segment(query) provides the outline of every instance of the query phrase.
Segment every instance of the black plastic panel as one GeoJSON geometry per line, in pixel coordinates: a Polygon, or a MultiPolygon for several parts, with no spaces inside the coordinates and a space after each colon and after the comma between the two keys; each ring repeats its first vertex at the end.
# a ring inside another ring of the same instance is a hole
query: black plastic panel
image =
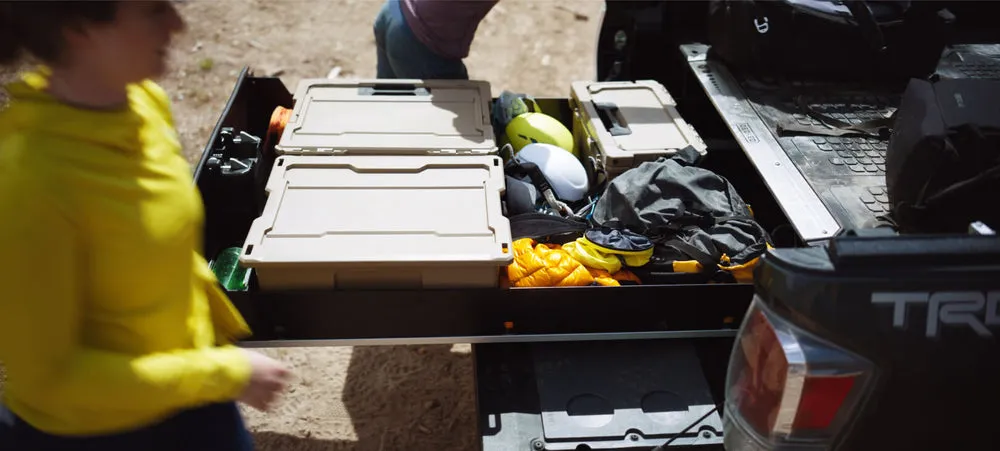
{"type": "Polygon", "coordinates": [[[672,439],[669,449],[722,450],[721,431],[716,431],[697,413],[689,422],[681,421],[677,426],[663,421],[652,427],[640,420],[645,414],[660,420],[669,412],[686,417],[698,409],[681,408],[681,405],[721,405],[726,363],[734,340],[720,338],[691,340],[647,340],[640,344],[608,341],[597,344],[579,343],[488,344],[475,346],[478,418],[482,449],[486,451],[529,450],[646,450],[672,439]],[[622,420],[629,426],[623,433],[606,433],[605,421],[610,425],[622,420]],[[558,420],[562,411],[571,416],[564,428],[552,429],[552,420],[558,420]]]}
{"type": "Polygon", "coordinates": [[[567,287],[563,288],[372,291],[340,291],[232,292],[230,296],[255,330],[257,340],[330,340],[356,338],[424,338],[446,336],[468,337],[510,334],[552,334],[706,330],[736,328],[754,293],[750,285],[717,285],[700,285],[603,287],[567,287]]]}

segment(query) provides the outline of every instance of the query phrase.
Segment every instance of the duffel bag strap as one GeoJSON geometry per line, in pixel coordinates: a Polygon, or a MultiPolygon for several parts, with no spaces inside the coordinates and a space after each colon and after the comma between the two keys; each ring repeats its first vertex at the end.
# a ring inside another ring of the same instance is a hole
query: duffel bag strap
{"type": "MultiPolygon", "coordinates": [[[[931,208],[942,208],[961,197],[971,195],[986,186],[1000,179],[1000,153],[998,149],[990,148],[991,143],[981,128],[973,124],[969,124],[960,128],[950,137],[946,148],[959,156],[958,164],[980,168],[990,167],[975,176],[955,183],[936,192],[928,194],[923,203],[931,208]],[[963,149],[960,153],[954,146],[959,139],[963,149]]],[[[1000,136],[996,139],[1000,143],[1000,136]]]]}
{"type": "Polygon", "coordinates": [[[958,182],[928,197],[924,203],[930,209],[934,209],[941,208],[952,203],[956,199],[962,196],[967,196],[982,189],[987,184],[1000,180],[1000,164],[989,169],[970,179],[958,182]]]}
{"type": "Polygon", "coordinates": [[[719,263],[721,259],[721,254],[714,256],[688,243],[678,239],[673,239],[663,243],[664,246],[675,250],[687,256],[701,264],[704,272],[711,273],[719,271],[719,263]]]}
{"type": "Polygon", "coordinates": [[[727,271],[723,271],[719,266],[721,259],[721,253],[715,257],[681,240],[674,239],[662,244],[663,245],[691,258],[699,263],[702,268],[702,273],[706,278],[706,282],[730,283],[737,282],[733,274],[727,271]]]}
{"type": "MultiPolygon", "coordinates": [[[[1000,220],[1000,214],[990,205],[975,205],[975,198],[992,198],[996,187],[1000,185],[1000,157],[995,149],[990,148],[991,144],[981,129],[973,125],[967,125],[962,127],[950,137],[946,150],[958,155],[954,147],[956,139],[963,138],[963,154],[954,164],[989,168],[974,176],[954,183],[932,192],[922,192],[915,204],[901,202],[895,205],[892,214],[902,229],[925,231],[957,231],[967,223],[977,220],[1000,220]],[[981,209],[983,216],[978,216],[971,210],[981,209]]],[[[927,191],[930,180],[928,180],[922,191],[927,191]]]]}
{"type": "Polygon", "coordinates": [[[730,215],[728,216],[722,216],[713,218],[714,220],[714,225],[719,225],[729,221],[736,220],[745,220],[754,221],[754,218],[752,216],[744,215],[730,215]]]}
{"type": "Polygon", "coordinates": [[[689,211],[685,215],[671,219],[669,224],[663,226],[655,227],[654,230],[647,230],[644,234],[648,236],[661,236],[675,234],[690,229],[703,229],[719,225],[732,220],[748,220],[753,221],[754,217],[747,215],[739,215],[713,216],[709,214],[696,214],[689,211]]]}

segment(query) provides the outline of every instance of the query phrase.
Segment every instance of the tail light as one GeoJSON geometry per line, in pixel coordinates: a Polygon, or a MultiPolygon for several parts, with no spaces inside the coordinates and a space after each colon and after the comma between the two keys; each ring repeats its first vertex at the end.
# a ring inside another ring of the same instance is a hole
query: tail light
{"type": "Polygon", "coordinates": [[[724,436],[727,451],[787,449],[830,449],[838,436],[850,426],[852,413],[856,412],[873,380],[874,365],[869,361],[797,327],[768,309],[759,299],[755,299],[742,324],[730,361],[728,370],[724,436]]]}

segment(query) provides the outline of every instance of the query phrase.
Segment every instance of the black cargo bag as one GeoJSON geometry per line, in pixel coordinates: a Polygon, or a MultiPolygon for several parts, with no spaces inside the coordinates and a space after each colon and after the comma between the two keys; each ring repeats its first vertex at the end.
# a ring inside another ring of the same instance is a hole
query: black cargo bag
{"type": "Polygon", "coordinates": [[[623,173],[611,181],[595,207],[593,221],[599,225],[627,229],[650,238],[655,244],[653,257],[646,266],[632,269],[645,283],[661,283],[750,282],[759,259],[768,246],[769,238],[765,230],[753,219],[751,209],[725,178],[709,170],[696,166],[701,157],[695,149],[688,147],[671,156],[644,163],[623,173]]]}
{"type": "Polygon", "coordinates": [[[1000,227],[1000,81],[976,79],[943,80],[936,82],[914,79],[909,83],[899,107],[886,155],[886,183],[891,206],[891,218],[901,233],[966,233],[971,222],[982,221],[996,230],[1000,227]]]}
{"type": "Polygon", "coordinates": [[[954,16],[926,2],[909,1],[803,0],[712,0],[709,9],[709,42],[712,47],[710,54],[723,61],[729,68],[750,76],[775,76],[821,80],[862,80],[923,78],[933,73],[949,38],[954,16]]]}

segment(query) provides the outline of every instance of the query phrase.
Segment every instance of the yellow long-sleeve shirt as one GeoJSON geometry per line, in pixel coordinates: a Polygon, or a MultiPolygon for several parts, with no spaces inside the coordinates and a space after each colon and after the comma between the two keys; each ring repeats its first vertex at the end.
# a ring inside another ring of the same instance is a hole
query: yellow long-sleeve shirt
{"type": "Polygon", "coordinates": [[[156,84],[147,81],[129,87],[129,106],[116,111],[85,110],[60,103],[46,93],[47,73],[43,68],[8,86],[11,103],[0,115],[0,358],[8,373],[5,404],[25,421],[48,433],[70,435],[108,434],[150,424],[182,409],[236,398],[248,382],[250,369],[245,353],[230,343],[250,333],[244,321],[220,288],[201,254],[203,207],[175,132],[167,96],[156,84]]]}

